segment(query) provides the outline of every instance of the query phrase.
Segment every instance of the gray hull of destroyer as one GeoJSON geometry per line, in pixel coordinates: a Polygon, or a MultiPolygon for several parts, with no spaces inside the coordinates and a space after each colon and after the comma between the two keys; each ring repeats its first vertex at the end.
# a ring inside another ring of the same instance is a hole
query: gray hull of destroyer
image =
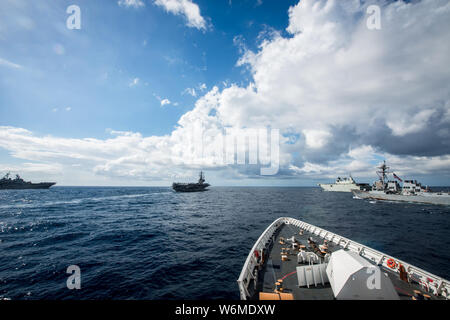
{"type": "Polygon", "coordinates": [[[391,194],[387,194],[383,192],[372,191],[366,192],[367,191],[354,190],[353,193],[356,196],[363,199],[381,200],[388,201],[396,201],[409,202],[429,204],[450,205],[450,195],[446,193],[439,194],[435,193],[431,193],[424,195],[409,195],[391,194]]]}

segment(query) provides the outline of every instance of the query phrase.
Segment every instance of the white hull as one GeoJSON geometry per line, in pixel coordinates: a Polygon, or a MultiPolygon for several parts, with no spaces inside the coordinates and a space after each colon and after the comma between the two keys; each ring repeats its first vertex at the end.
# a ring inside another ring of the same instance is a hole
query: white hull
{"type": "Polygon", "coordinates": [[[360,190],[360,188],[358,185],[349,183],[347,184],[319,184],[320,187],[325,191],[344,192],[351,192],[354,190],[360,190]]]}

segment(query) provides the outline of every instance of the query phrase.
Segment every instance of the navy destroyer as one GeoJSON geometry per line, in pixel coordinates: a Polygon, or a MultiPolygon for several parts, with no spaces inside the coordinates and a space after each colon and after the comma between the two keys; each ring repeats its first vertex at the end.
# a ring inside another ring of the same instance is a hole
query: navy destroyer
{"type": "Polygon", "coordinates": [[[199,179],[197,183],[173,183],[172,188],[177,192],[196,192],[205,191],[208,186],[209,188],[210,184],[206,183],[205,182],[204,176],[202,170],[200,173],[199,179]]]}
{"type": "Polygon", "coordinates": [[[379,176],[379,180],[374,182],[371,191],[352,190],[353,194],[358,198],[376,200],[399,201],[408,202],[429,204],[450,205],[450,194],[447,192],[432,192],[429,188],[424,186],[416,180],[403,180],[393,172],[389,171],[389,168],[384,161],[382,165],[378,167],[377,175],[379,176]],[[388,175],[392,174],[394,180],[389,180],[388,175]]]}
{"type": "Polygon", "coordinates": [[[10,177],[10,173],[7,173],[0,181],[0,189],[47,189],[56,184],[55,182],[46,182],[34,183],[25,181],[17,174],[14,180],[10,177]]]}
{"type": "Polygon", "coordinates": [[[396,258],[326,230],[293,218],[282,217],[277,219],[263,232],[250,251],[237,281],[241,299],[246,300],[400,300],[441,300],[450,299],[450,282],[442,278],[396,258]]]}

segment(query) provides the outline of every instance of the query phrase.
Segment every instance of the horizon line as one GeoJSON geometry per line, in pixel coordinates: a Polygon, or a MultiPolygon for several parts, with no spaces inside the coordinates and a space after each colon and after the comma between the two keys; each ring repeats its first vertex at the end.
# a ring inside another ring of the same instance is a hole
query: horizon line
{"type": "MultiPolygon", "coordinates": [[[[171,185],[153,185],[155,186],[147,185],[140,186],[138,185],[55,185],[50,188],[61,187],[122,187],[127,188],[146,187],[167,188],[171,188],[171,185]]],[[[217,185],[215,186],[209,186],[210,188],[219,187],[283,187],[290,188],[305,187],[312,188],[310,187],[319,188],[321,187],[317,185],[217,185]]],[[[428,187],[443,187],[450,188],[450,185],[428,185],[428,187]]]]}

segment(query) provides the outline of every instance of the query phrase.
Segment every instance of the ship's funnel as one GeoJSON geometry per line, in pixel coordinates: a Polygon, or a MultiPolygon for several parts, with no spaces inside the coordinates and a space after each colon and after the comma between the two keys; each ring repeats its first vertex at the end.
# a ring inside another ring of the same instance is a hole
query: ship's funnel
{"type": "Polygon", "coordinates": [[[340,250],[332,253],[331,257],[326,270],[334,295],[336,299],[347,300],[398,300],[399,296],[396,292],[390,279],[379,267],[372,264],[360,256],[356,253],[343,250],[340,250]]]}

